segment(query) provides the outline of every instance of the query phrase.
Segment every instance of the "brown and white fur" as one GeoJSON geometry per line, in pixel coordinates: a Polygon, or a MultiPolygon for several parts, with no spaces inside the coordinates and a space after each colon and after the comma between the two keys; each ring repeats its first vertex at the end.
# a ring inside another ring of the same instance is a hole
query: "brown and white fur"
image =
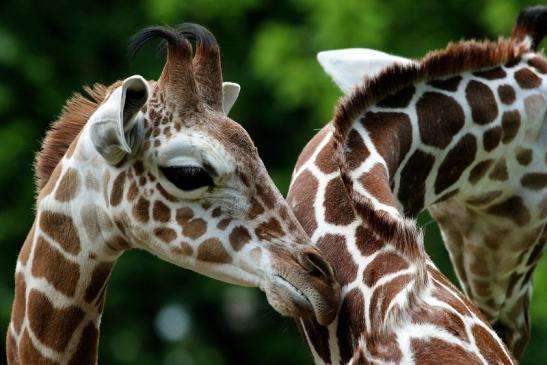
{"type": "Polygon", "coordinates": [[[175,29],[163,27],[147,28],[135,37],[134,50],[150,39],[161,38],[169,45],[167,62],[158,81],[145,81],[141,76],[133,76],[107,87],[99,85],[87,90],[93,101],[77,95],[68,102],[61,116],[46,136],[36,162],[39,193],[36,205],[36,220],[21,250],[16,266],[14,303],[7,335],[8,364],[96,364],[100,323],[109,276],[116,261],[124,251],[134,248],[144,249],[171,263],[226,282],[261,288],[274,308],[283,315],[312,318],[326,325],[333,320],[339,304],[339,286],[334,279],[331,268],[312,245],[268,175],[248,134],[224,112],[231,105],[224,105],[219,49],[214,37],[203,26],[184,24],[175,29]],[[196,55],[192,57],[191,39],[196,39],[196,55]]]}
{"type": "Polygon", "coordinates": [[[296,166],[288,198],[291,207],[309,235],[333,265],[342,287],[343,304],[337,320],[327,328],[302,320],[302,328],[317,363],[380,363],[423,364],[435,362],[458,363],[512,363],[512,357],[476,307],[442,276],[424,252],[420,233],[407,217],[414,217],[425,207],[435,204],[433,214],[439,219],[458,271],[467,291],[486,313],[510,348],[520,358],[529,332],[528,311],[531,272],[543,248],[546,211],[545,121],[547,85],[547,59],[533,51],[544,34],[546,9],[539,7],[525,10],[520,16],[512,39],[495,42],[462,42],[428,55],[420,61],[398,63],[367,79],[339,103],[333,122],[316,135],[304,150],[296,166]]]}

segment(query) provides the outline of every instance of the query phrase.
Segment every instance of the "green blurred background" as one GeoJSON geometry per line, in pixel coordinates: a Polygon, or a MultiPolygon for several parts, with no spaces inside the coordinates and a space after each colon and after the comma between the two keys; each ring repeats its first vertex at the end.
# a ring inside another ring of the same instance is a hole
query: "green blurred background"
{"type": "MultiPolygon", "coordinates": [[[[509,34],[519,9],[529,2],[502,0],[452,0],[419,2],[404,0],[348,0],[342,1],[286,0],[192,0],[90,1],[81,6],[72,1],[3,0],[0,13],[0,192],[0,333],[3,338],[8,323],[13,293],[13,274],[17,253],[32,222],[34,189],[32,162],[48,124],[58,115],[65,100],[83,85],[101,82],[108,84],[136,73],[156,80],[163,65],[163,56],[152,46],[145,49],[132,63],[128,61],[126,49],[130,36],[144,26],[155,24],[175,24],[189,21],[203,24],[216,35],[222,48],[224,78],[242,84],[242,92],[230,116],[245,126],[255,141],[268,169],[282,192],[286,193],[292,169],[299,152],[315,132],[329,120],[340,93],[314,60],[320,50],[354,47],[375,48],[409,57],[419,57],[429,50],[443,47],[450,41],[465,38],[491,38],[509,34]]],[[[106,364],[311,364],[311,358],[292,321],[281,317],[268,307],[264,295],[256,289],[244,289],[217,282],[167,264],[143,252],[129,252],[121,258],[111,279],[101,331],[100,362],[106,364]]],[[[533,335],[524,364],[544,364],[547,357],[547,263],[545,259],[535,273],[535,292],[532,304],[533,335]]],[[[454,277],[436,226],[425,213],[419,220],[426,230],[428,250],[441,269],[454,281],[454,277]]],[[[6,358],[1,346],[0,363],[6,358]]]]}

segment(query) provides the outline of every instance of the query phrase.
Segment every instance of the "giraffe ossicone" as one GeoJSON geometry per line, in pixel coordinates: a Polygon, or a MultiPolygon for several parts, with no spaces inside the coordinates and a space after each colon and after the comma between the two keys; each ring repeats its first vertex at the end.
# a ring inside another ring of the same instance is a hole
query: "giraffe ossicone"
{"type": "Polygon", "coordinates": [[[326,325],[333,320],[339,304],[339,287],[330,266],[313,246],[268,175],[253,143],[243,128],[226,116],[238,96],[239,84],[222,84],[219,48],[213,35],[196,24],[183,24],[177,28],[155,27],[144,29],[134,39],[133,52],[151,39],[164,39],[167,45],[167,61],[158,81],[147,81],[137,74],[107,87],[99,85],[86,89],[91,99],[78,95],[69,100],[58,120],[48,132],[35,162],[39,194],[36,205],[36,219],[18,257],[15,278],[15,296],[7,338],[8,364],[96,364],[100,322],[108,280],[114,264],[123,252],[132,248],[144,249],[169,262],[220,280],[241,285],[260,287],[266,294],[268,302],[282,315],[313,318],[326,325]],[[195,56],[190,41],[196,41],[195,56]]]}
{"type": "Polygon", "coordinates": [[[429,53],[421,60],[405,63],[395,62],[370,77],[356,76],[352,65],[340,72],[348,81],[344,84],[327,70],[344,91],[347,84],[356,83],[356,87],[339,101],[333,121],[316,134],[303,151],[294,170],[288,201],[304,228],[333,266],[342,288],[342,304],[337,319],[327,327],[303,320],[300,324],[316,363],[430,364],[435,362],[465,364],[516,363],[509,349],[518,357],[522,356],[530,330],[528,309],[532,274],[546,242],[547,194],[547,154],[545,142],[547,114],[547,59],[535,49],[544,37],[547,24],[547,6],[525,8],[519,16],[511,38],[493,42],[465,41],[450,45],[444,50],[429,53]],[[466,292],[488,318],[438,271],[425,252],[420,232],[411,218],[430,205],[438,220],[459,277],[466,292]],[[492,320],[499,337],[487,321],[492,320]]]}

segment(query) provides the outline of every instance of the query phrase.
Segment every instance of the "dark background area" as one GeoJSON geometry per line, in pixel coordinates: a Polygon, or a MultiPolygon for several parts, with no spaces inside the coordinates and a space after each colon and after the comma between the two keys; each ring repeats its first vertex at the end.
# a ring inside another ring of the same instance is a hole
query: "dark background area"
{"type": "MultiPolygon", "coordinates": [[[[314,59],[320,50],[355,47],[375,48],[408,57],[422,57],[426,51],[444,47],[448,42],[465,38],[492,38],[509,35],[516,15],[526,1],[492,0],[467,1],[456,0],[412,2],[407,0],[284,1],[280,0],[202,0],[186,1],[172,0],[96,1],[79,4],[74,1],[3,0],[0,13],[0,249],[0,332],[3,339],[9,319],[13,294],[13,275],[17,255],[34,218],[34,197],[33,158],[48,125],[59,113],[66,99],[84,85],[99,82],[108,84],[137,73],[151,79],[157,79],[165,58],[149,45],[130,63],[126,51],[130,36],[146,25],[196,22],[205,25],[216,35],[222,49],[224,79],[242,84],[242,92],[230,115],[249,131],[278,187],[286,193],[293,166],[300,151],[315,132],[329,120],[340,93],[314,59]]],[[[109,287],[101,331],[100,363],[108,364],[312,364],[311,358],[292,321],[281,317],[270,309],[261,291],[223,284],[163,262],[145,252],[129,252],[122,257],[116,267],[109,287]]],[[[543,364],[547,355],[547,265],[545,258],[536,272],[532,308],[533,336],[523,364],[543,364]]],[[[425,228],[428,251],[444,273],[455,280],[435,223],[424,213],[419,220],[425,228]]],[[[0,363],[6,358],[1,346],[0,363]]]]}

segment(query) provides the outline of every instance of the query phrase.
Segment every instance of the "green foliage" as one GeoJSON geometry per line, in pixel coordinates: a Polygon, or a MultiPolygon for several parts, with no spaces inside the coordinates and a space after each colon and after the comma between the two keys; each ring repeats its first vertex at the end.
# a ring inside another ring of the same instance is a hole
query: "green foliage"
{"type": "MultiPolygon", "coordinates": [[[[286,193],[296,156],[313,134],[329,120],[340,93],[320,68],[315,59],[316,52],[328,49],[358,47],[376,48],[409,57],[419,57],[429,50],[444,47],[448,42],[465,38],[491,38],[509,34],[518,10],[528,1],[497,0],[425,2],[362,0],[331,1],[327,0],[260,1],[256,0],[156,0],[78,3],[66,0],[51,2],[4,0],[0,17],[0,207],[0,332],[5,333],[13,296],[13,274],[17,253],[33,220],[34,183],[32,170],[33,156],[49,123],[60,111],[65,100],[83,85],[98,82],[110,83],[136,73],[156,79],[164,60],[150,47],[145,48],[131,64],[126,57],[127,41],[136,30],[151,24],[173,24],[188,21],[204,24],[215,33],[222,47],[225,79],[242,84],[241,94],[231,116],[246,127],[255,141],[268,168],[281,190],[286,193]]],[[[236,288],[175,267],[142,252],[128,252],[118,263],[111,280],[102,327],[100,353],[101,364],[293,364],[312,363],[307,350],[292,321],[280,317],[267,305],[264,295],[255,289],[236,288]],[[172,321],[187,329],[173,341],[162,337],[161,314],[169,309],[180,322],[172,321]]],[[[533,337],[524,365],[542,363],[547,356],[547,349],[543,344],[547,334],[547,265],[545,260],[537,269],[532,307],[533,337]]],[[[455,279],[436,224],[424,213],[418,222],[425,227],[427,247],[433,259],[451,279],[455,279]]]]}

